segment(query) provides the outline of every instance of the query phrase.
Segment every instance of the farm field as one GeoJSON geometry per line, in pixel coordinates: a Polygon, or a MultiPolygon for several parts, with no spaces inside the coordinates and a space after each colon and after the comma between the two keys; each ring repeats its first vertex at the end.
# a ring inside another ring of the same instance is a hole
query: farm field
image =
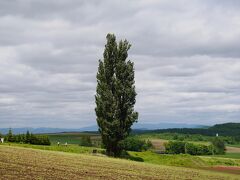
{"type": "Polygon", "coordinates": [[[181,179],[239,179],[239,175],[202,170],[179,167],[174,167],[137,162],[119,159],[82,154],[48,151],[20,147],[1,145],[0,148],[0,179],[181,179]]]}
{"type": "MultiPolygon", "coordinates": [[[[229,158],[223,158],[225,155],[217,157],[218,156],[194,156],[183,154],[174,155],[160,154],[151,151],[139,152],[134,152],[128,151],[129,156],[125,157],[125,158],[130,160],[144,162],[152,164],[163,165],[173,166],[188,167],[202,168],[214,166],[239,166],[240,168],[240,159],[234,158],[235,157],[229,158]]],[[[85,147],[77,145],[72,144],[67,146],[68,147],[62,146],[53,145],[49,146],[40,145],[20,144],[12,143],[7,146],[21,147],[44,150],[57,151],[71,153],[84,154],[91,155],[94,148],[95,149],[96,149],[99,155],[104,156],[102,153],[104,150],[99,148],[89,147],[85,147]]]]}
{"type": "MultiPolygon", "coordinates": [[[[88,154],[92,153],[93,149],[95,149],[100,153],[104,150],[99,148],[87,147],[81,146],[74,144],[68,144],[67,146],[61,145],[60,146],[54,145],[49,146],[43,145],[34,145],[28,144],[12,143],[8,143],[8,146],[20,147],[36,149],[44,150],[55,151],[66,152],[71,153],[75,153],[88,154]]],[[[1,143],[0,145],[1,147],[1,143]]]]}
{"type": "MultiPolygon", "coordinates": [[[[44,147],[44,149],[61,151],[77,153],[83,153],[88,152],[86,153],[92,152],[93,148],[83,147],[77,146],[80,142],[82,137],[87,135],[91,137],[92,142],[94,142],[99,148],[101,139],[99,135],[100,134],[90,133],[59,133],[57,134],[48,134],[50,140],[53,145],[53,146],[49,147],[48,146],[44,147]],[[59,147],[55,146],[58,141],[63,145],[66,141],[70,144],[68,149],[65,148],[61,146],[59,147]],[[75,144],[76,146],[73,145],[75,144]]],[[[227,145],[226,149],[227,151],[225,155],[215,155],[210,157],[232,158],[235,159],[240,159],[240,146],[236,145],[227,145]]],[[[152,143],[154,147],[154,151],[161,152],[165,151],[164,144],[170,140],[156,138],[152,138],[151,136],[146,135],[139,136],[139,138],[145,139],[149,139],[152,143]]],[[[199,144],[204,144],[208,146],[209,142],[203,141],[187,141],[189,142],[199,144]]],[[[139,153],[135,153],[138,155],[135,158],[135,160],[144,161],[144,158],[139,157],[139,153]]],[[[140,156],[144,155],[144,152],[140,152],[140,156]]],[[[178,166],[182,164],[183,163],[177,163],[176,166],[178,166]]],[[[154,158],[149,162],[155,162],[154,158]]],[[[42,149],[43,147],[36,146],[36,148],[40,148],[42,149]]],[[[169,162],[168,165],[171,165],[171,162],[169,162]]],[[[150,156],[152,156],[151,152],[150,154],[149,152],[150,156]]],[[[35,148],[34,145],[33,148],[35,148]]],[[[101,151],[101,149],[98,150],[101,151]]],[[[23,146],[25,145],[20,145],[23,146]]]]}
{"type": "MultiPolygon", "coordinates": [[[[170,140],[160,139],[149,139],[152,143],[155,149],[156,148],[158,150],[164,150],[164,143],[168,142],[170,140]]],[[[227,152],[232,153],[240,153],[240,146],[228,145],[226,147],[227,152]]],[[[200,144],[209,145],[210,143],[211,142],[197,141],[186,141],[191,143],[200,144]]]]}
{"type": "Polygon", "coordinates": [[[226,146],[226,151],[230,153],[240,153],[240,147],[236,147],[226,146]]]}

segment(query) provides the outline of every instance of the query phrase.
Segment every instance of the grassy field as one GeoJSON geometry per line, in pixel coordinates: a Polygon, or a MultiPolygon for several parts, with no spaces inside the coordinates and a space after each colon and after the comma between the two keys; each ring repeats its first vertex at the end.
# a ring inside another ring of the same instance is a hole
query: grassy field
{"type": "Polygon", "coordinates": [[[239,179],[239,175],[215,172],[205,170],[201,170],[185,168],[149,164],[105,157],[100,157],[91,155],[50,151],[11,146],[1,145],[0,148],[0,179],[224,179],[239,179]]]}
{"type": "Polygon", "coordinates": [[[239,166],[240,168],[240,159],[229,158],[225,158],[212,156],[193,156],[186,154],[171,155],[163,154],[157,154],[153,152],[149,151],[144,151],[146,152],[129,152],[132,158],[138,159],[141,160],[145,162],[162,165],[176,166],[189,167],[201,168],[202,167],[221,166],[239,166]]]}
{"type": "Polygon", "coordinates": [[[236,147],[240,148],[240,144],[237,144],[233,145],[227,145],[230,147],[236,147]]]}
{"type": "MultiPolygon", "coordinates": [[[[89,147],[85,147],[74,144],[68,144],[68,146],[60,145],[61,146],[55,145],[48,146],[42,145],[34,145],[26,144],[12,143],[8,143],[7,142],[8,146],[13,146],[29,148],[45,150],[56,151],[66,152],[73,153],[89,154],[92,153],[93,149],[96,149],[100,154],[103,150],[104,149],[89,147]]],[[[0,145],[1,147],[1,143],[0,145]]]]}
{"type": "MultiPolygon", "coordinates": [[[[170,140],[160,139],[149,139],[152,143],[154,147],[156,150],[160,150],[164,151],[165,150],[164,145],[164,143],[168,142],[170,140]]],[[[240,152],[240,147],[236,145],[235,146],[231,145],[232,146],[228,145],[227,144],[226,149],[227,153],[236,153],[236,157],[240,152]]],[[[211,142],[195,141],[187,141],[190,143],[198,144],[209,145],[210,143],[211,142]]],[[[239,157],[240,159],[240,156],[239,157]]]]}
{"type": "Polygon", "coordinates": [[[214,155],[214,157],[218,157],[227,158],[240,159],[240,153],[227,153],[224,155],[214,155]]]}
{"type": "MultiPolygon", "coordinates": [[[[228,166],[232,165],[235,166],[239,166],[240,162],[236,160],[240,158],[240,148],[237,146],[233,147],[227,146],[227,152],[225,155],[213,156],[209,156],[212,157],[226,158],[224,159],[202,159],[205,157],[196,157],[185,155],[168,155],[156,154],[149,151],[147,152],[130,152],[131,157],[128,158],[137,161],[142,161],[155,164],[168,165],[180,166],[191,167],[202,167],[214,165],[223,165],[228,166]],[[225,159],[230,158],[232,159],[225,159]]],[[[53,146],[30,146],[33,148],[49,150],[68,152],[77,153],[91,153],[94,148],[84,147],[78,146],[81,140],[81,137],[86,135],[90,136],[92,141],[100,143],[100,137],[98,134],[88,133],[61,133],[57,134],[49,134],[49,137],[53,146]],[[58,141],[63,144],[66,142],[71,143],[67,148],[64,146],[55,146],[58,141]]],[[[165,149],[163,144],[169,140],[164,139],[152,138],[154,137],[147,135],[143,135],[139,137],[145,139],[149,137],[154,147],[154,151],[158,151],[163,152],[165,149]]],[[[190,141],[188,142],[199,144],[203,144],[208,145],[210,142],[202,141],[190,141]]],[[[27,147],[30,145],[23,145],[15,144],[18,146],[23,146],[27,147]]],[[[165,136],[173,136],[170,134],[162,134],[165,136]]],[[[98,148],[99,153],[104,150],[98,148]]],[[[99,143],[96,145],[100,147],[99,143]]]]}
{"type": "Polygon", "coordinates": [[[67,142],[69,144],[80,144],[81,140],[83,136],[90,136],[93,143],[97,145],[99,145],[99,144],[101,140],[101,136],[100,138],[99,134],[89,133],[58,133],[54,134],[54,133],[52,134],[47,134],[52,144],[57,144],[57,142],[61,142],[59,143],[63,144],[67,142]]]}

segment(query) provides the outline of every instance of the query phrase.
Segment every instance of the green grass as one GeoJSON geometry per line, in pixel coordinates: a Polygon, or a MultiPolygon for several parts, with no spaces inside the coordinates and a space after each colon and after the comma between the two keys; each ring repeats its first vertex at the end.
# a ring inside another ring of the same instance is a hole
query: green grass
{"type": "Polygon", "coordinates": [[[141,160],[145,162],[161,165],[177,166],[188,167],[206,167],[219,165],[230,166],[240,166],[240,159],[226,158],[210,156],[194,156],[186,154],[171,155],[163,154],[157,154],[153,152],[149,151],[145,151],[147,152],[129,152],[129,153],[133,159],[137,159],[141,160]]]}
{"type": "Polygon", "coordinates": [[[240,144],[227,144],[227,146],[233,147],[237,147],[240,148],[240,144]]]}
{"type": "Polygon", "coordinates": [[[227,158],[223,157],[218,157],[214,156],[216,157],[204,156],[199,157],[206,163],[209,165],[207,166],[240,166],[240,159],[227,158]]]}
{"type": "Polygon", "coordinates": [[[169,179],[167,180],[176,179],[195,179],[199,180],[206,179],[220,179],[225,180],[238,179],[240,176],[228,173],[214,172],[207,170],[201,170],[189,168],[177,167],[173,167],[136,162],[113,158],[93,156],[93,155],[70,153],[32,149],[28,148],[0,145],[0,171],[1,179],[73,179],[71,180],[80,179],[169,179]]]}
{"type": "Polygon", "coordinates": [[[211,157],[218,157],[227,158],[240,159],[240,153],[227,153],[224,155],[215,155],[211,157]]]}
{"type": "Polygon", "coordinates": [[[93,149],[97,149],[97,151],[101,153],[103,150],[103,149],[91,147],[85,147],[74,144],[69,144],[67,147],[63,145],[58,146],[56,145],[47,146],[43,145],[34,145],[26,144],[10,143],[6,143],[10,146],[15,146],[29,148],[45,150],[56,151],[68,152],[73,153],[78,153],[87,154],[92,153],[93,149]]]}
{"type": "Polygon", "coordinates": [[[141,159],[145,162],[161,165],[177,166],[186,167],[198,167],[207,166],[207,164],[198,157],[197,156],[185,155],[186,154],[180,155],[173,155],[161,154],[157,154],[153,152],[149,151],[145,151],[147,152],[129,152],[129,153],[133,158],[137,158],[141,159]]]}

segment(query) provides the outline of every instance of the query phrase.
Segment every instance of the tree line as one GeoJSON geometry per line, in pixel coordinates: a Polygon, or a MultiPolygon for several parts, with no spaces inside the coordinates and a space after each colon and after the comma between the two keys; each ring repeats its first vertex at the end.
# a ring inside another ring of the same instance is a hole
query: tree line
{"type": "Polygon", "coordinates": [[[218,155],[225,154],[225,152],[226,150],[224,141],[221,139],[216,137],[216,138],[213,139],[210,145],[197,144],[181,141],[170,141],[167,143],[165,143],[165,153],[170,154],[181,154],[200,155],[212,155],[216,154],[218,155]]]}
{"type": "Polygon", "coordinates": [[[209,136],[216,136],[216,134],[219,134],[221,136],[229,136],[234,137],[236,141],[240,141],[240,123],[225,123],[223,124],[217,124],[211,127],[207,128],[176,128],[162,129],[150,131],[147,133],[171,133],[190,134],[199,134],[209,136]]]}
{"type": "Polygon", "coordinates": [[[1,135],[3,138],[4,136],[5,141],[8,142],[23,143],[27,144],[40,145],[50,145],[51,143],[48,136],[46,135],[36,135],[27,131],[26,134],[16,134],[18,135],[13,134],[11,129],[9,129],[9,131],[5,136],[1,135]]]}

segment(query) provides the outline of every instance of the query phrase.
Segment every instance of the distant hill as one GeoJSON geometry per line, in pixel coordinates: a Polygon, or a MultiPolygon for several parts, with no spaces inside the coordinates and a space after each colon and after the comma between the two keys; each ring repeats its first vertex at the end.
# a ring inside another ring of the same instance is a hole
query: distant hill
{"type": "MultiPolygon", "coordinates": [[[[12,128],[14,134],[19,134],[24,133],[28,130],[33,133],[37,134],[50,133],[71,132],[77,132],[94,131],[98,131],[98,129],[97,125],[93,125],[91,126],[84,127],[82,128],[75,128],[77,129],[71,128],[48,128],[44,127],[36,128],[27,127],[21,128],[12,128]]],[[[164,129],[173,128],[206,128],[207,126],[200,125],[194,124],[190,124],[172,123],[160,123],[156,124],[144,123],[137,123],[133,125],[133,130],[139,131],[148,130],[164,129]]],[[[8,133],[9,129],[10,128],[0,128],[0,133],[4,134],[8,133]]]]}
{"type": "Polygon", "coordinates": [[[236,130],[240,131],[240,123],[225,123],[223,124],[217,124],[211,127],[209,127],[210,130],[214,130],[225,131],[229,131],[236,130]]]}
{"type": "MultiPolygon", "coordinates": [[[[133,127],[133,133],[139,133],[152,132],[156,133],[169,132],[175,133],[192,134],[200,134],[204,135],[215,136],[217,132],[219,135],[226,136],[240,136],[240,123],[231,123],[217,124],[213,126],[210,127],[201,125],[193,124],[170,123],[148,124],[140,123],[136,123],[133,127]]],[[[37,134],[50,133],[72,132],[84,132],[89,131],[93,132],[98,130],[98,127],[95,125],[94,125],[86,127],[73,129],[69,128],[44,128],[46,127],[38,128],[33,128],[29,127],[21,128],[12,128],[14,134],[19,134],[24,133],[28,130],[33,133],[37,134]]],[[[8,132],[9,128],[0,128],[0,133],[5,134],[8,132]]]]}
{"type": "Polygon", "coordinates": [[[176,128],[164,129],[154,130],[150,132],[161,133],[168,132],[175,133],[192,134],[199,134],[211,136],[215,136],[217,133],[221,136],[240,136],[240,123],[226,123],[222,124],[217,124],[213,126],[206,128],[176,128]]]}

